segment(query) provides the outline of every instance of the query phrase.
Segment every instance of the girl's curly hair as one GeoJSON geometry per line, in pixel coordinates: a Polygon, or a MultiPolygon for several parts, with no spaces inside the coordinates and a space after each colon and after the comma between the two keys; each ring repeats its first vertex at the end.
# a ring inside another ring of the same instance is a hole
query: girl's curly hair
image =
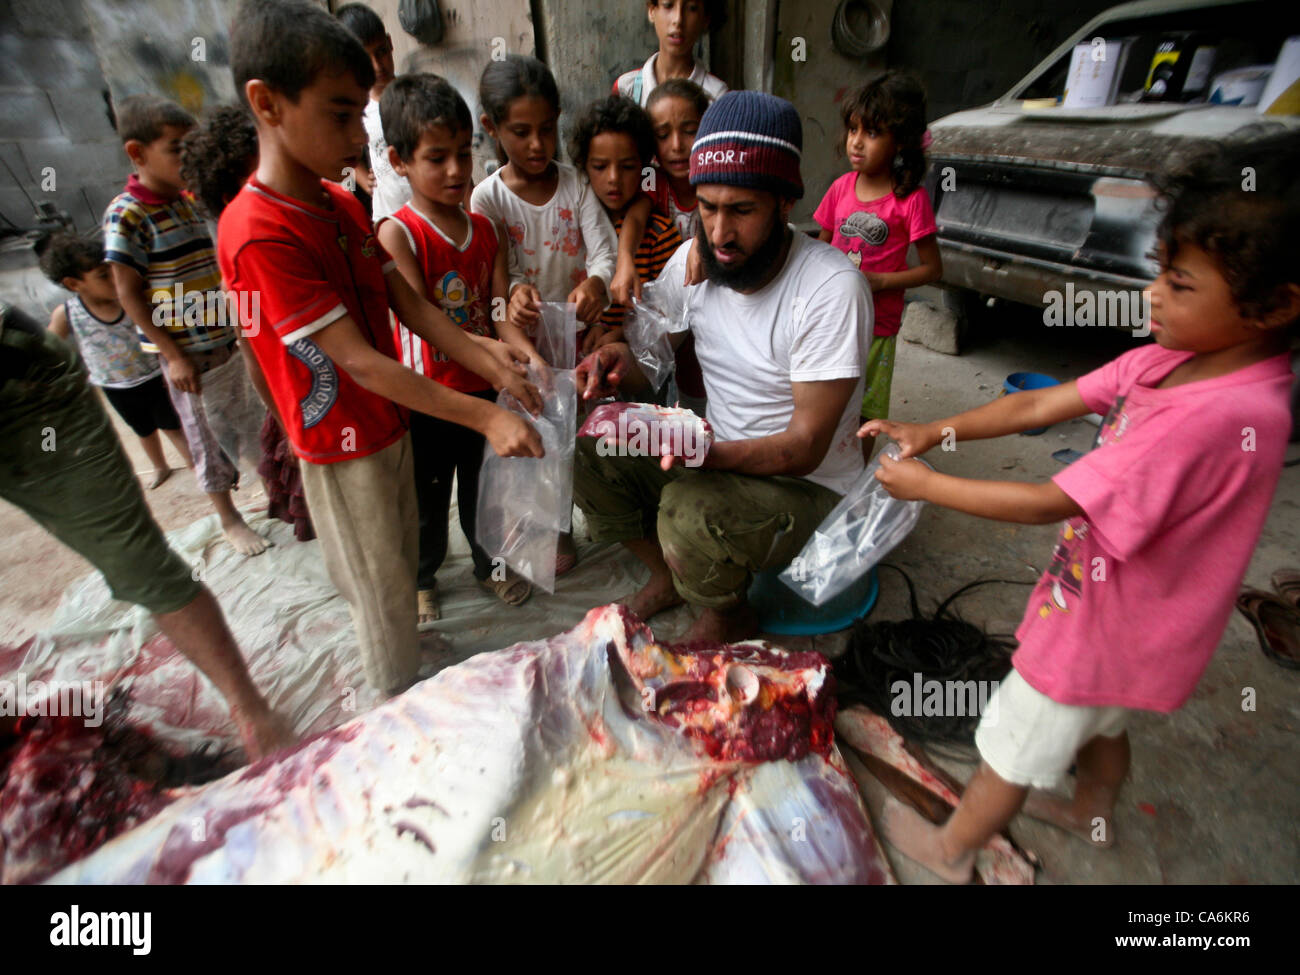
{"type": "Polygon", "coordinates": [[[580,171],[584,169],[591,142],[597,135],[609,132],[625,134],[632,138],[643,166],[648,165],[655,155],[657,145],[652,124],[648,113],[636,103],[619,95],[611,95],[590,103],[578,119],[569,141],[569,156],[574,166],[580,171]]]}
{"type": "Polygon", "coordinates": [[[241,105],[219,106],[185,135],[181,144],[181,173],[188,187],[211,218],[217,219],[226,205],[239,191],[257,164],[258,148],[256,127],[247,110],[241,105]]]}
{"type": "Polygon", "coordinates": [[[841,105],[841,116],[846,134],[857,123],[871,130],[889,133],[894,137],[898,151],[893,167],[894,193],[900,199],[904,199],[920,186],[926,170],[926,158],[922,143],[926,128],[927,107],[925,90],[919,81],[905,72],[889,71],[846,95],[841,105]]]}
{"type": "Polygon", "coordinates": [[[1156,234],[1165,248],[1167,262],[1173,259],[1180,245],[1188,244],[1201,248],[1218,262],[1240,313],[1246,317],[1262,316],[1275,310],[1283,303],[1285,285],[1300,283],[1300,270],[1296,258],[1296,242],[1300,235],[1300,132],[1267,123],[1258,123],[1238,132],[1232,142],[1216,144],[1177,159],[1150,180],[1158,193],[1157,208],[1164,212],[1156,234]]]}

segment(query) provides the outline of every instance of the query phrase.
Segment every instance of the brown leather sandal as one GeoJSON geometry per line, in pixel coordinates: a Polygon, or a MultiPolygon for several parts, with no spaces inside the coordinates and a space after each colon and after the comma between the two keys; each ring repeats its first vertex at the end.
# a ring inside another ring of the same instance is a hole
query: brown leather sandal
{"type": "Polygon", "coordinates": [[[421,623],[437,621],[441,618],[440,607],[438,597],[438,587],[436,581],[431,588],[418,590],[417,595],[417,607],[418,621],[421,623]]]}
{"type": "Polygon", "coordinates": [[[506,604],[512,606],[517,606],[527,601],[532,593],[532,585],[524,578],[511,570],[507,569],[504,578],[498,580],[490,576],[487,580],[479,580],[481,586],[493,593],[506,604]]]}
{"type": "Polygon", "coordinates": [[[1254,627],[1263,653],[1278,664],[1289,669],[1300,670],[1300,610],[1279,598],[1276,594],[1259,590],[1248,589],[1242,591],[1236,601],[1236,607],[1254,627]]]}

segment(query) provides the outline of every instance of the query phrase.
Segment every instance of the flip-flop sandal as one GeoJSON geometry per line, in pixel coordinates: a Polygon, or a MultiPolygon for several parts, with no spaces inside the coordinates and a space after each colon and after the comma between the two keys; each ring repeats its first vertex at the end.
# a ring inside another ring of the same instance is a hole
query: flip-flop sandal
{"type": "Polygon", "coordinates": [[[1274,589],[1284,601],[1300,609],[1300,570],[1292,569],[1280,569],[1273,573],[1271,580],[1274,589]]]}
{"type": "Polygon", "coordinates": [[[1300,670],[1300,611],[1271,593],[1248,589],[1241,592],[1236,601],[1236,608],[1250,621],[1256,632],[1261,648],[1265,655],[1278,664],[1289,669],[1300,670]]]}
{"type": "Polygon", "coordinates": [[[530,598],[532,591],[532,585],[524,578],[512,572],[507,572],[506,577],[499,580],[491,577],[485,580],[480,580],[480,585],[494,594],[506,604],[512,606],[519,606],[530,598]]]}
{"type": "Polygon", "coordinates": [[[417,611],[418,617],[426,617],[419,622],[432,622],[440,619],[441,615],[438,597],[438,588],[436,582],[432,588],[419,590],[417,594],[417,611]]]}

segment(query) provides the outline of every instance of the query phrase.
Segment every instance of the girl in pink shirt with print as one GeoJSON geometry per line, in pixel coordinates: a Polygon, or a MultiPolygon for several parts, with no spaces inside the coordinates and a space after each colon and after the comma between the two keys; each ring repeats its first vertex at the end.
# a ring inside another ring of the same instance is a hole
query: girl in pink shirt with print
{"type": "Polygon", "coordinates": [[[896,803],[886,805],[882,825],[886,837],[905,854],[953,883],[969,880],[976,851],[1022,809],[1104,847],[1113,843],[1115,802],[1131,762],[1126,727],[1133,710],[1173,712],[1191,696],[1224,631],[1277,486],[1291,427],[1289,346],[1300,330],[1300,272],[1292,256],[1300,230],[1300,133],[1286,132],[1228,146],[1192,160],[1158,181],[1166,210],[1158,233],[1160,273],[1147,290],[1154,343],[1139,347],[1073,382],[1009,396],[953,417],[924,424],[872,420],[858,435],[885,433],[900,442],[902,460],[882,457],[878,478],[895,498],[926,500],[985,518],[1036,525],[1065,519],[1051,562],[1030,596],[1009,673],[986,708],[974,739],[983,759],[953,815],[939,828],[896,803]],[[958,441],[1005,435],[1082,416],[1093,410],[1106,415],[1095,448],[1045,483],[981,481],[945,475],[913,459],[951,435],[958,441]],[[1072,764],[1077,766],[1072,800],[1036,791],[1054,786],[1072,764]],[[1243,168],[1255,170],[1256,187],[1243,190],[1243,168]]]}
{"type": "MultiPolygon", "coordinates": [[[[861,415],[864,420],[888,417],[896,345],[903,308],[904,290],[928,284],[941,278],[942,268],[931,201],[921,183],[926,167],[924,147],[928,140],[925,92],[920,83],[904,73],[892,70],[846,96],[840,109],[846,132],[844,146],[851,168],[831,186],[813,216],[822,228],[818,238],[844,252],[866,277],[873,292],[875,325],[866,371],[861,415]],[[906,255],[914,242],[919,264],[909,268],[906,255]]],[[[864,457],[869,459],[874,443],[873,436],[863,440],[864,457]]]]}

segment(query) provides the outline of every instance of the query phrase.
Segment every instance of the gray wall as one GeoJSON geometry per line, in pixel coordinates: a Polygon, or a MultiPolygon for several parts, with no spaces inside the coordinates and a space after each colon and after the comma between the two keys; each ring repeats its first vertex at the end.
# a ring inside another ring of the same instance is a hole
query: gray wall
{"type": "Polygon", "coordinates": [[[80,231],[97,225],[105,205],[119,189],[130,168],[108,120],[104,98],[109,87],[101,71],[81,0],[7,0],[0,8],[0,160],[0,223],[35,226],[33,201],[50,200],[71,216],[80,231]],[[41,188],[43,169],[53,167],[54,191],[41,188]]]}

